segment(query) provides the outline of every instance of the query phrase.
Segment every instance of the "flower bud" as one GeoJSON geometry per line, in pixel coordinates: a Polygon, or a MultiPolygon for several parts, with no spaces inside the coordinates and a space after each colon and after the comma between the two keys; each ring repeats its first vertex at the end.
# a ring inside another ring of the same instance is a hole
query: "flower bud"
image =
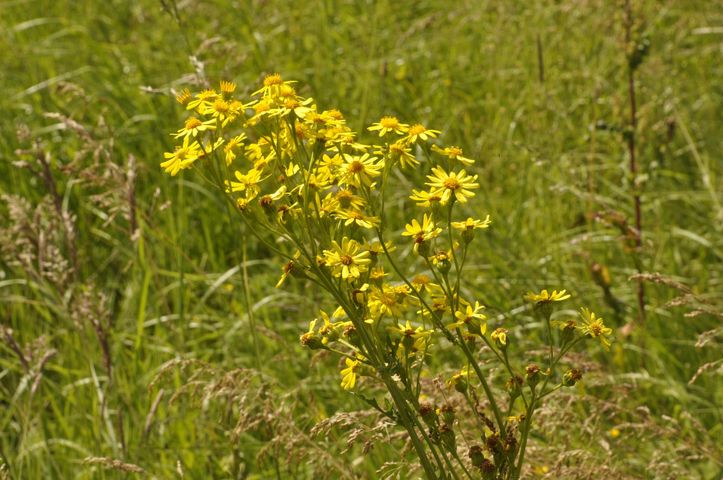
{"type": "Polygon", "coordinates": [[[312,350],[321,349],[326,348],[321,339],[317,334],[312,332],[308,332],[300,336],[300,341],[302,345],[312,350]]]}
{"type": "Polygon", "coordinates": [[[453,429],[450,425],[445,423],[441,427],[439,431],[442,442],[445,447],[451,452],[456,452],[456,437],[453,429]]]}
{"type": "Polygon", "coordinates": [[[582,372],[579,370],[574,368],[569,370],[563,375],[563,379],[562,384],[567,387],[571,387],[575,385],[575,384],[582,379],[582,372]]]}
{"type": "Polygon", "coordinates": [[[434,406],[428,403],[422,403],[419,409],[419,413],[425,423],[431,428],[435,426],[438,422],[438,417],[436,412],[434,406]]]}
{"type": "Polygon", "coordinates": [[[448,424],[453,424],[455,420],[455,411],[453,406],[449,404],[446,404],[441,407],[440,412],[442,416],[444,422],[448,424]]]}
{"type": "Polygon", "coordinates": [[[504,328],[498,328],[491,333],[491,338],[497,346],[499,348],[502,350],[506,349],[508,344],[507,337],[508,330],[504,328]]]}
{"type": "Polygon", "coordinates": [[[473,466],[481,469],[486,459],[485,458],[483,452],[482,447],[478,445],[473,445],[475,446],[470,447],[468,454],[469,457],[473,466]]]}
{"type": "Polygon", "coordinates": [[[526,379],[527,383],[533,390],[538,383],[540,379],[540,367],[534,364],[530,364],[525,368],[526,374],[526,379]]]}
{"type": "Polygon", "coordinates": [[[522,378],[517,375],[509,378],[505,385],[507,391],[512,399],[516,398],[521,394],[522,378]]]}

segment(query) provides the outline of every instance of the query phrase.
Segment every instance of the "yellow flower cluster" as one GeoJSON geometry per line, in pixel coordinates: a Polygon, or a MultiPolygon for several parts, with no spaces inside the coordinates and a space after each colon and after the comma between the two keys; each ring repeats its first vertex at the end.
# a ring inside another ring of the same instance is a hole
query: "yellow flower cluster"
{"type": "MultiPolygon", "coordinates": [[[[527,298],[545,318],[551,348],[543,384],[537,391],[541,369],[535,365],[527,367],[529,394],[526,398],[508,355],[515,333],[498,325],[489,333],[484,304],[461,293],[468,251],[477,231],[489,229],[491,218],[455,217],[480,188],[473,161],[458,147],[439,144],[440,131],[417,124],[407,124],[392,116],[385,116],[367,128],[375,143],[363,143],[337,109],[322,110],[313,99],[299,96],[295,84],[274,73],[247,99],[237,99],[236,85],[227,81],[196,94],[184,90],[176,98],[190,112],[182,127],[171,135],[180,142],[160,166],[172,176],[192,167],[230,198],[250,232],[286,261],[277,288],[291,276],[314,284],[334,299],[335,309],[330,315],[322,311],[300,338],[307,348],[332,350],[344,359],[340,385],[349,391],[365,384],[359,377],[368,377],[385,386],[406,429],[415,437],[421,432],[416,420],[421,390],[420,376],[434,344],[445,341],[466,360],[448,384],[464,396],[481,386],[489,403],[500,437],[505,438],[510,416],[504,417],[477,359],[476,344],[481,341],[511,375],[509,413],[521,397],[526,409],[517,413],[532,417],[536,400],[555,389],[578,381],[582,374],[578,372],[547,392],[546,388],[562,355],[585,337],[598,338],[607,348],[611,332],[593,312],[582,309],[580,326],[572,320],[562,324],[558,355],[553,355],[554,339],[550,328],[553,305],[570,297],[565,290],[527,294],[527,298]],[[409,192],[410,207],[419,206],[423,210],[404,225],[390,225],[385,205],[387,189],[401,174],[417,187],[409,192]],[[415,180],[417,170],[427,177],[423,188],[415,180]],[[390,254],[397,249],[414,252],[414,256],[390,254]]],[[[446,446],[454,446],[453,420],[439,424],[433,415],[422,418],[446,446]]],[[[440,447],[433,442],[424,447],[414,443],[426,473],[432,477],[424,448],[434,451],[440,447]]],[[[503,471],[513,465],[495,465],[480,456],[479,463],[503,471]]],[[[522,422],[525,436],[531,422],[522,422]]],[[[514,450],[505,462],[514,462],[514,450]]]]}

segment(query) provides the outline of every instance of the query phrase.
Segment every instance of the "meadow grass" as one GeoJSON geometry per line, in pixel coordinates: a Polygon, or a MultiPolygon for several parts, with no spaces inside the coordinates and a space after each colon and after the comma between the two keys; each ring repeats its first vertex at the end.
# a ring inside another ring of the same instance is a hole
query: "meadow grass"
{"type": "MultiPolygon", "coordinates": [[[[380,424],[359,399],[340,390],[337,367],[302,349],[297,340],[326,298],[299,281],[275,291],[281,262],[245,232],[220,197],[189,170],[176,179],[165,178],[158,165],[184,115],[171,92],[229,78],[249,93],[266,73],[280,72],[324,107],[343,110],[359,130],[387,113],[445,131],[445,143],[461,145],[476,162],[482,188],[468,210],[494,219],[470,262],[476,295],[487,304],[491,320],[510,329],[515,339],[535,330],[534,319],[521,300],[527,290],[566,288],[617,328],[613,350],[579,357],[590,377],[578,390],[545,406],[543,427],[533,435],[528,476],[558,478],[719,478],[722,472],[720,350],[723,235],[721,164],[721,12],[714,1],[634,2],[651,50],[637,72],[639,184],[642,192],[642,272],[662,274],[645,282],[648,317],[643,327],[637,322],[637,268],[617,228],[595,212],[618,212],[632,223],[633,206],[624,132],[629,117],[622,9],[612,1],[519,2],[496,1],[252,2],[41,2],[0,0],[1,184],[5,198],[1,219],[0,460],[8,478],[237,478],[369,478],[402,475],[413,456],[390,426],[380,424]],[[612,282],[607,292],[597,284],[593,269],[607,268],[612,282]]],[[[406,219],[401,193],[388,207],[406,219]]]]}

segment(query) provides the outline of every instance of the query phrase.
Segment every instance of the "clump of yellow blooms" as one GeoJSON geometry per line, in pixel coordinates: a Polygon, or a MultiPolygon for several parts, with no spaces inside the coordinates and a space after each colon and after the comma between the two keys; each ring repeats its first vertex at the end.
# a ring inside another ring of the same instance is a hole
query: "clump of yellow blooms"
{"type": "Polygon", "coordinates": [[[285,261],[277,288],[291,277],[314,284],[327,293],[337,306],[332,313],[322,311],[300,338],[305,347],[330,351],[341,357],[340,387],[357,391],[381,387],[387,392],[391,407],[386,411],[373,399],[370,404],[405,428],[427,478],[459,478],[470,475],[470,468],[477,468],[483,478],[519,478],[534,413],[542,398],[560,388],[573,385],[583,377],[580,369],[557,370],[564,354],[587,337],[598,338],[606,348],[611,331],[592,311],[581,309],[581,325],[573,319],[551,321],[554,304],[571,298],[565,290],[527,294],[526,298],[545,325],[550,354],[530,364],[525,351],[515,352],[515,332],[487,318],[485,305],[463,288],[468,253],[477,233],[491,227],[490,215],[476,218],[460,211],[470,204],[480,186],[474,163],[459,147],[439,144],[440,131],[386,116],[370,126],[366,135],[376,143],[364,143],[337,109],[321,110],[313,99],[300,96],[294,84],[273,73],[248,99],[238,99],[234,82],[222,81],[218,87],[193,94],[185,90],[176,97],[189,113],[181,128],[171,135],[180,142],[160,166],[172,176],[192,167],[227,195],[249,230],[285,261]],[[481,445],[472,445],[465,460],[458,454],[457,433],[459,422],[450,404],[438,408],[420,401],[425,396],[419,377],[430,374],[428,358],[441,348],[454,350],[460,363],[445,382],[467,400],[472,418],[480,418],[481,445]],[[406,176],[414,188],[406,194],[411,214],[406,224],[394,224],[384,207],[387,196],[400,176],[406,176]],[[492,383],[486,366],[496,361],[507,380],[503,387],[492,383]]]}

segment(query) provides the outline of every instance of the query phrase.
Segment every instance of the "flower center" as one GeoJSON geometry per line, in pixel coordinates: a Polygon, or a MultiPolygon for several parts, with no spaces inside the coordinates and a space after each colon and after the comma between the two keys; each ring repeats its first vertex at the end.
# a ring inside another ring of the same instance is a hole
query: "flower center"
{"type": "Polygon", "coordinates": [[[426,128],[420,124],[416,124],[412,126],[411,126],[408,132],[410,136],[418,135],[424,133],[426,130],[426,128]]]}
{"type": "Polygon", "coordinates": [[[364,169],[364,165],[361,161],[357,160],[355,160],[350,163],[348,168],[350,172],[354,174],[362,172],[364,169]]]}
{"type": "Polygon", "coordinates": [[[460,184],[457,178],[451,177],[447,179],[443,182],[443,183],[446,188],[450,190],[456,190],[460,188],[460,184]]]}
{"type": "Polygon", "coordinates": [[[344,265],[348,266],[353,264],[353,258],[349,255],[341,255],[340,260],[340,262],[344,265]]]}
{"type": "Polygon", "coordinates": [[[396,117],[392,117],[386,116],[388,117],[383,117],[380,121],[380,125],[385,128],[390,129],[394,129],[399,127],[399,121],[396,117]]]}
{"type": "Polygon", "coordinates": [[[191,130],[203,124],[202,123],[199,119],[198,119],[194,117],[191,117],[186,120],[185,125],[186,130],[191,130]]]}
{"type": "Polygon", "coordinates": [[[265,87],[282,84],[283,82],[282,77],[277,73],[266,76],[263,82],[265,87]]]}

